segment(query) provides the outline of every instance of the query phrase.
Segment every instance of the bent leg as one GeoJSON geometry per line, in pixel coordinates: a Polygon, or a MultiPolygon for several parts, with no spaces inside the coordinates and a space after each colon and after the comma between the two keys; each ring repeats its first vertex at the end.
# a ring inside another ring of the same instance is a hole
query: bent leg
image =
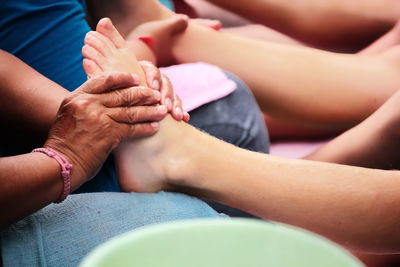
{"type": "Polygon", "coordinates": [[[1,249],[4,266],[77,266],[84,256],[98,245],[115,236],[146,225],[170,221],[196,218],[221,217],[206,204],[198,199],[181,194],[160,192],[156,194],[116,193],[98,193],[71,195],[63,204],[53,204],[18,222],[1,232],[1,249]]]}

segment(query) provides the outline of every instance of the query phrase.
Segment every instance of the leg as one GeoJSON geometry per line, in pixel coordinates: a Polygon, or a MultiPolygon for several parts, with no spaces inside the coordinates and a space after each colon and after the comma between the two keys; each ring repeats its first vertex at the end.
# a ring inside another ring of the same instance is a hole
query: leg
{"type": "MultiPolygon", "coordinates": [[[[234,93],[219,100],[205,105],[191,112],[191,123],[196,127],[218,138],[243,148],[266,153],[268,150],[268,136],[265,125],[253,96],[245,85],[237,78],[230,74],[226,74],[237,83],[238,87],[234,93]]],[[[92,61],[96,64],[103,70],[121,70],[135,72],[135,60],[129,49],[125,49],[124,43],[122,38],[113,26],[109,20],[101,20],[97,27],[97,32],[93,32],[93,37],[98,37],[95,42],[87,37],[83,51],[87,61],[92,61]],[[111,49],[113,39],[122,40],[115,48],[111,49]],[[100,53],[88,52],[94,50],[100,53]],[[128,58],[132,58],[132,60],[125,60],[128,58]]],[[[130,154],[130,145],[128,143],[118,149],[117,156],[118,162],[124,162],[124,154],[130,154]]],[[[229,215],[243,215],[243,213],[226,207],[223,212],[229,215]]],[[[124,168],[119,163],[120,174],[124,168]]]]}
{"type": "Polygon", "coordinates": [[[282,120],[306,126],[316,126],[336,130],[342,130],[354,125],[370,114],[390,96],[400,84],[398,77],[398,65],[399,55],[393,54],[391,60],[382,55],[366,57],[331,53],[304,47],[297,47],[265,42],[260,42],[216,32],[190,24],[188,29],[182,36],[177,38],[174,53],[179,62],[205,61],[219,66],[228,70],[242,78],[251,88],[262,110],[272,116],[282,120]],[[200,47],[208,47],[207,52],[200,47]],[[297,67],[301,61],[301,71],[297,67]],[[308,101],[313,98],[313,105],[308,101]],[[371,76],[372,71],[375,76],[371,76]]]}
{"type": "Polygon", "coordinates": [[[54,266],[58,265],[69,266],[77,266],[84,256],[97,246],[111,238],[145,225],[177,220],[208,217],[220,217],[217,213],[202,201],[180,194],[160,192],[156,194],[114,193],[98,193],[71,195],[63,204],[53,204],[30,216],[16,223],[1,233],[1,249],[4,266],[54,266]]]}
{"type": "Polygon", "coordinates": [[[250,212],[265,218],[293,224],[314,231],[350,248],[358,251],[379,253],[398,252],[400,235],[397,225],[399,219],[398,206],[400,199],[398,192],[400,174],[396,171],[387,171],[309,161],[284,159],[240,149],[204,134],[185,124],[176,122],[168,117],[161,123],[161,130],[155,135],[131,146],[130,177],[122,176],[128,180],[120,181],[127,190],[151,191],[163,188],[182,191],[201,197],[206,197],[250,212]]]}
{"type": "Polygon", "coordinates": [[[274,30],[263,25],[253,24],[242,26],[227,28],[223,28],[222,31],[228,33],[244,37],[261,41],[275,42],[285,44],[297,46],[301,46],[306,45],[288,36],[283,34],[278,31],[274,30]]]}
{"type": "MultiPolygon", "coordinates": [[[[269,152],[268,134],[259,109],[249,89],[236,77],[231,74],[227,73],[228,77],[237,83],[238,87],[235,92],[219,101],[210,103],[191,112],[191,119],[189,123],[193,126],[213,136],[239,147],[253,151],[265,153],[269,152]],[[234,110],[228,107],[236,107],[234,110]],[[221,116],[215,116],[215,114],[221,114],[221,116]]],[[[212,201],[208,200],[207,203],[219,212],[235,217],[254,217],[253,215],[231,207],[212,201]]]]}

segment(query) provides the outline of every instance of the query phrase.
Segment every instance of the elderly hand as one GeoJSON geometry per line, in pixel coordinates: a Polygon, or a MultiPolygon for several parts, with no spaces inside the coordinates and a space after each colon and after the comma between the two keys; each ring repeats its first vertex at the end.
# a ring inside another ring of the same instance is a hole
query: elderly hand
{"type": "Polygon", "coordinates": [[[174,94],[173,87],[168,77],[160,73],[159,69],[150,62],[146,61],[141,61],[139,62],[146,76],[146,82],[149,87],[155,90],[159,90],[161,93],[161,104],[165,105],[167,109],[175,120],[179,121],[184,120],[182,121],[188,122],[190,118],[188,112],[184,111],[183,108],[182,102],[178,95],[174,94]]]}
{"type": "Polygon", "coordinates": [[[66,156],[69,161],[74,165],[73,176],[78,176],[80,181],[87,181],[96,174],[109,154],[123,139],[152,135],[159,129],[158,121],[162,120],[167,114],[167,108],[163,105],[153,105],[160,102],[161,94],[157,91],[142,86],[134,87],[140,83],[134,76],[128,73],[105,73],[89,80],[78,89],[65,98],[61,105],[55,122],[49,133],[45,146],[54,149],[66,156]]]}

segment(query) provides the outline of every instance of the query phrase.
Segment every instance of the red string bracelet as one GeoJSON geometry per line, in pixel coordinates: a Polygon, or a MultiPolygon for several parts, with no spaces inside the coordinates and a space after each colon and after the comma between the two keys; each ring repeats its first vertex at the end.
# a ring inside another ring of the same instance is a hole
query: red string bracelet
{"type": "Polygon", "coordinates": [[[152,51],[155,45],[155,41],[153,37],[147,36],[141,36],[137,38],[137,39],[141,41],[145,44],[146,44],[152,51]]]}
{"type": "Polygon", "coordinates": [[[71,172],[73,165],[68,162],[61,154],[54,150],[50,148],[37,148],[32,151],[33,152],[38,152],[43,153],[52,158],[56,160],[59,164],[61,168],[61,174],[63,181],[63,191],[59,198],[54,202],[56,203],[60,203],[66,199],[70,192],[71,182],[71,172]]]}

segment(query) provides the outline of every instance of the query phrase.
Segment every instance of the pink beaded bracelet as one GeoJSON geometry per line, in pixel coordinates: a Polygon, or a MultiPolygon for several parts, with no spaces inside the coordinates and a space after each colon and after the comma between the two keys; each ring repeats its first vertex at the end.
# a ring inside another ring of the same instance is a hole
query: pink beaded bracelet
{"type": "Polygon", "coordinates": [[[70,175],[71,177],[71,172],[73,165],[68,162],[61,154],[54,150],[50,148],[37,148],[32,151],[33,152],[38,152],[43,153],[50,157],[54,159],[60,164],[61,170],[61,174],[63,181],[63,191],[62,193],[55,203],[60,203],[66,199],[70,192],[71,182],[70,175]]]}

